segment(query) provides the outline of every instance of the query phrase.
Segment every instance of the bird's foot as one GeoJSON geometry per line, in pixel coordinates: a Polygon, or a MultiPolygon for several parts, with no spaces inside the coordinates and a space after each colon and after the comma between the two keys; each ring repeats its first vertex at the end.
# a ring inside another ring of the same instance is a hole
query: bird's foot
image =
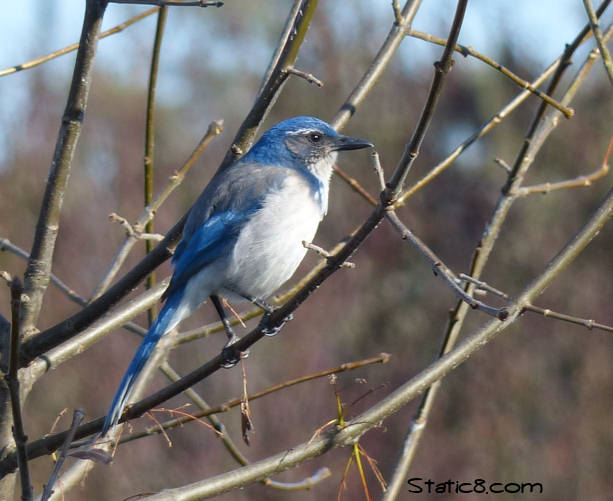
{"type": "Polygon", "coordinates": [[[260,321],[258,328],[266,335],[271,337],[276,335],[283,327],[286,323],[293,319],[293,313],[288,314],[277,327],[269,327],[266,325],[270,316],[274,310],[272,310],[265,313],[260,321]]]}
{"type": "Polygon", "coordinates": [[[249,354],[249,350],[241,351],[238,350],[234,344],[241,339],[237,335],[232,332],[232,336],[226,344],[222,350],[221,354],[223,359],[222,367],[227,368],[231,368],[235,366],[242,359],[247,358],[249,354]]]}

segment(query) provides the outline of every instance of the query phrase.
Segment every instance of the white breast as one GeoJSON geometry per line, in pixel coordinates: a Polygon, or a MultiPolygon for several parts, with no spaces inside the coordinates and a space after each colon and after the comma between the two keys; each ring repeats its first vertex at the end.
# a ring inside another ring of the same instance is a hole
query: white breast
{"type": "Polygon", "coordinates": [[[311,242],[323,216],[322,207],[313,197],[308,183],[299,176],[288,176],[282,189],[271,193],[265,200],[261,209],[255,213],[241,231],[229,261],[226,287],[236,292],[263,299],[271,295],[292,276],[307,251],[301,241],[311,242]]]}

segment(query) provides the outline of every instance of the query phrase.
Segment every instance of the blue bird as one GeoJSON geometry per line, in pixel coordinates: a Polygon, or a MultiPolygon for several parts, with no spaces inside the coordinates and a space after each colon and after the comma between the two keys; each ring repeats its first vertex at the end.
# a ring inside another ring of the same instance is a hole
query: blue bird
{"type": "Polygon", "coordinates": [[[174,271],[171,281],[163,296],[166,302],[135,354],[119,386],[105,420],[102,435],[117,424],[127,403],[137,378],[160,338],[193,312],[210,297],[225,327],[230,345],[237,340],[223,309],[219,296],[231,299],[248,300],[271,312],[265,300],[293,275],[306,253],[303,241],[311,242],[320,223],[327,211],[329,182],[338,151],[372,147],[371,142],[338,134],[330,125],[314,117],[300,116],[280,122],[266,132],[247,154],[212,179],[190,211],[179,243],[172,259],[174,271]]]}

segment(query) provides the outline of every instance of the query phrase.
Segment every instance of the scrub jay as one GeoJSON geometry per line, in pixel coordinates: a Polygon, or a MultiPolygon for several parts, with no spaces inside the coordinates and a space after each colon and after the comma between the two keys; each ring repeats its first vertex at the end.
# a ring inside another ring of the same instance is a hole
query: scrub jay
{"type": "Polygon", "coordinates": [[[330,125],[314,117],[302,116],[282,121],[266,132],[247,154],[212,179],[190,211],[179,243],[172,259],[174,274],[163,296],[166,302],[135,354],[120,384],[106,417],[102,435],[118,423],[139,374],[160,338],[193,312],[210,297],[225,327],[230,345],[239,338],[232,332],[218,295],[231,299],[247,299],[271,313],[272,308],[263,302],[291,277],[306,253],[303,241],[311,242],[322,219],[327,212],[329,182],[338,151],[359,149],[373,146],[370,142],[338,134],[330,125]]]}

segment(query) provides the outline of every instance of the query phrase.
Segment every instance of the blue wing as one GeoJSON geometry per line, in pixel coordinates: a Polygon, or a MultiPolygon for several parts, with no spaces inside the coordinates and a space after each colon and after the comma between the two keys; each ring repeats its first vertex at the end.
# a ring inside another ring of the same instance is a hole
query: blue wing
{"type": "Polygon", "coordinates": [[[249,211],[240,213],[229,210],[212,216],[203,224],[186,240],[182,240],[176,249],[172,261],[174,272],[170,285],[164,294],[163,298],[170,297],[174,291],[182,288],[190,278],[219,257],[227,253],[235,242],[242,226],[248,218],[257,208],[257,205],[249,211]]]}
{"type": "Polygon", "coordinates": [[[167,301],[154,323],[149,330],[134,356],[120,384],[106,417],[102,432],[103,436],[112,427],[117,424],[129,399],[137,379],[139,375],[161,337],[180,321],[183,316],[180,310],[186,284],[190,278],[208,264],[227,252],[236,240],[241,227],[244,222],[253,211],[240,213],[228,211],[212,216],[193,233],[189,239],[181,241],[173,257],[175,272],[168,288],[164,294],[167,301]]]}
{"type": "Polygon", "coordinates": [[[172,260],[174,272],[171,282],[163,297],[167,300],[158,317],[143,340],[132,360],[122,380],[107,414],[103,429],[103,434],[116,425],[128,401],[137,378],[161,337],[180,321],[186,315],[182,304],[186,285],[191,278],[209,264],[230,251],[237,239],[242,227],[253,213],[259,209],[270,191],[278,188],[284,178],[281,169],[271,166],[235,165],[212,180],[193,207],[186,223],[182,240],[176,249],[172,260]]]}

